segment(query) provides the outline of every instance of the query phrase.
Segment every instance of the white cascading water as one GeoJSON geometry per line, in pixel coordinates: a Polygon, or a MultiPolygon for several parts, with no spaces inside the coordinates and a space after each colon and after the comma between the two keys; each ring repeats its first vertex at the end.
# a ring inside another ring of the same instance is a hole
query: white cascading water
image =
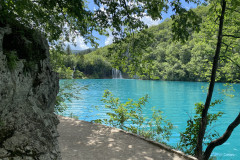
{"type": "Polygon", "coordinates": [[[123,79],[121,71],[117,69],[113,68],[112,69],[112,78],[115,79],[123,79]]]}

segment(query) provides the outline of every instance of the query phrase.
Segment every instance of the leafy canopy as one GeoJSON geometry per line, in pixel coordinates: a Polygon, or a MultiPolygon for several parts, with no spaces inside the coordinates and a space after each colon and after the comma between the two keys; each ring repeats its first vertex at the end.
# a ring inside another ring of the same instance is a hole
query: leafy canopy
{"type": "MultiPolygon", "coordinates": [[[[67,40],[73,36],[81,35],[87,40],[85,41],[94,44],[96,39],[92,34],[94,30],[102,34],[107,34],[106,29],[109,28],[113,31],[113,35],[118,38],[122,38],[126,37],[128,33],[139,31],[147,27],[140,19],[144,16],[149,16],[155,20],[160,18],[162,18],[162,12],[167,12],[170,6],[176,14],[181,14],[188,11],[181,6],[180,0],[168,2],[167,0],[110,0],[112,1],[104,0],[94,0],[94,3],[99,7],[93,11],[88,9],[86,0],[2,0],[0,3],[0,21],[1,25],[15,21],[17,21],[24,25],[41,31],[48,37],[49,41],[57,40],[61,37],[67,40]]],[[[185,20],[189,17],[185,17],[184,21],[188,22],[192,21],[196,21],[197,16],[190,11],[190,20],[185,20]]],[[[197,24],[186,23],[188,27],[197,28],[197,24]]],[[[200,3],[200,0],[184,0],[187,2],[195,2],[200,3]]],[[[186,35],[186,32],[182,33],[186,35]]]]}

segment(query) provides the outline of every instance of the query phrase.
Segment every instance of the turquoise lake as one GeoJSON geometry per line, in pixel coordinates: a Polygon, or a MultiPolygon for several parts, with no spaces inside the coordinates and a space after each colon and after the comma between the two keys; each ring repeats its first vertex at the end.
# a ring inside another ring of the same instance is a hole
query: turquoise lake
{"type": "MultiPolygon", "coordinates": [[[[162,111],[164,116],[174,124],[175,128],[172,132],[172,135],[168,143],[171,145],[175,145],[180,141],[179,132],[185,131],[186,123],[189,118],[194,116],[194,104],[198,102],[205,102],[205,100],[207,93],[203,88],[207,87],[209,83],[201,82],[191,82],[169,81],[134,80],[126,79],[88,79],[84,80],[78,80],[74,81],[80,86],[89,85],[88,90],[81,91],[80,100],[72,99],[72,103],[67,103],[69,109],[63,113],[66,117],[71,114],[78,116],[80,120],[90,121],[96,119],[105,117],[106,109],[96,110],[94,106],[99,106],[104,105],[101,101],[104,90],[109,89],[115,97],[119,97],[122,102],[127,101],[129,97],[135,101],[147,94],[148,94],[150,98],[143,110],[145,116],[151,116],[151,108],[154,106],[162,111]]],[[[213,99],[223,99],[223,102],[210,110],[211,114],[220,111],[226,113],[213,125],[213,129],[220,133],[221,136],[228,126],[236,117],[240,111],[240,85],[238,84],[234,85],[235,92],[230,92],[235,95],[234,98],[225,95],[220,91],[226,88],[223,83],[216,83],[214,92],[213,99]]],[[[212,155],[216,156],[220,160],[240,160],[240,125],[233,132],[231,137],[221,146],[215,148],[212,155]]],[[[60,85],[61,83],[65,80],[60,80],[60,85]]]]}

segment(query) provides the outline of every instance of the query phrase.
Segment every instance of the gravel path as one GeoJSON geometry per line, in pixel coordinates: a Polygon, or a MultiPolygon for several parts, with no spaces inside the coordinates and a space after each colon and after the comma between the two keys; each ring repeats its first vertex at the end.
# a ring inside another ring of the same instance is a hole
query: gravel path
{"type": "Polygon", "coordinates": [[[153,142],[144,139],[140,137],[126,132],[118,129],[109,127],[102,125],[97,124],[93,124],[89,122],[76,120],[69,118],[59,116],[60,123],[58,126],[58,130],[60,135],[59,140],[63,160],[180,160],[193,159],[193,157],[186,156],[181,153],[177,151],[173,151],[169,148],[153,142]]]}

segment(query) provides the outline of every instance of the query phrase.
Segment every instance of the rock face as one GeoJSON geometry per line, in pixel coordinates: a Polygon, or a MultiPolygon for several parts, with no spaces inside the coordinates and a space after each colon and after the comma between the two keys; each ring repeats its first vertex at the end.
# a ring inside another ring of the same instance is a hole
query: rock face
{"type": "Polygon", "coordinates": [[[30,29],[22,27],[10,25],[0,25],[0,159],[6,160],[11,159],[17,160],[20,159],[28,160],[37,159],[42,160],[61,159],[59,147],[57,139],[58,135],[57,126],[59,122],[56,115],[54,113],[54,105],[57,93],[59,88],[58,83],[58,75],[51,70],[49,59],[49,47],[45,38],[40,34],[30,29]]]}

